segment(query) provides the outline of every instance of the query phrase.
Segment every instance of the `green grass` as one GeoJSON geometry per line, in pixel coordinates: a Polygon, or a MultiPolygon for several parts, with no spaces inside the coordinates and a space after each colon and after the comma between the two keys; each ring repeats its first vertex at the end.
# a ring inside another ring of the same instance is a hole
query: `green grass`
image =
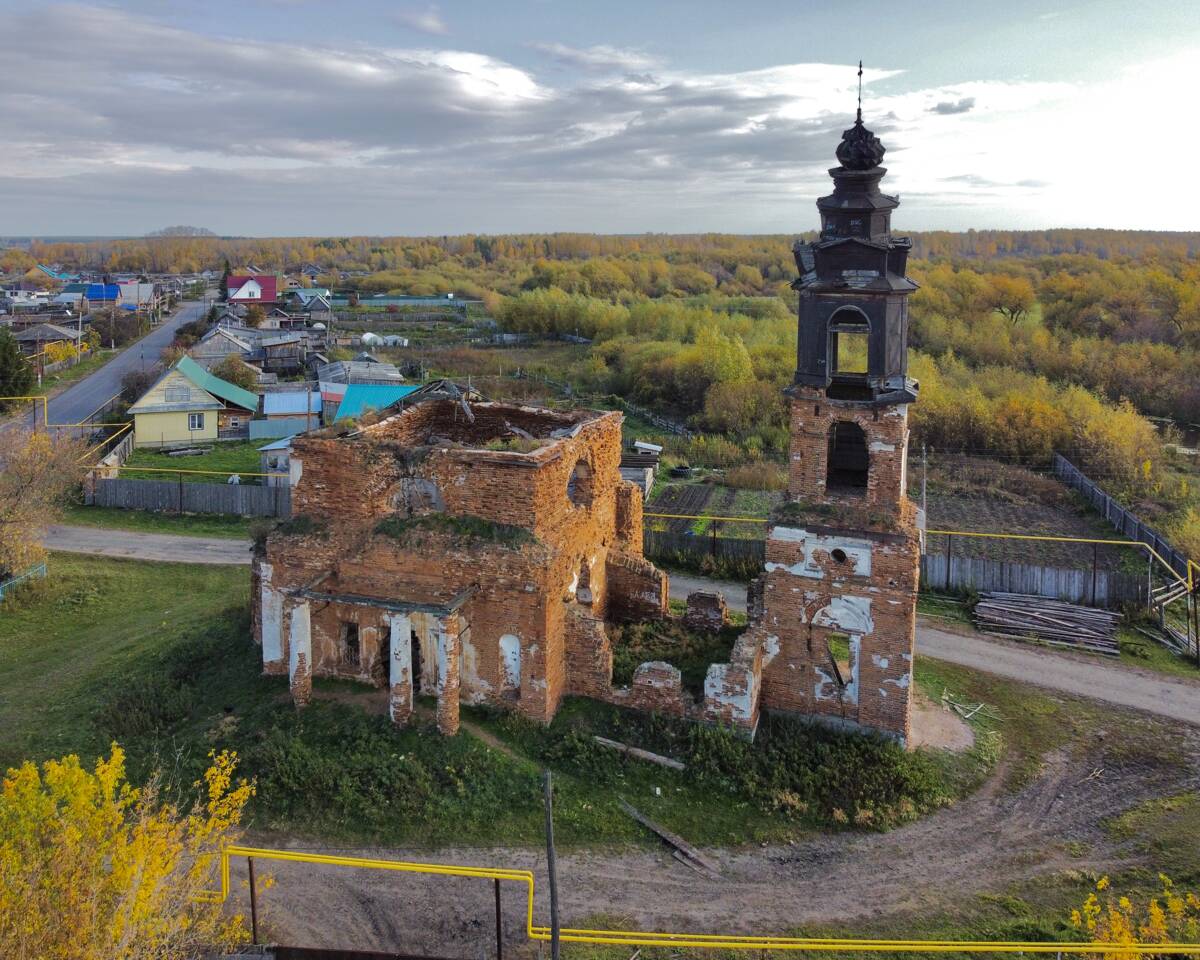
{"type": "Polygon", "coordinates": [[[209,449],[206,453],[193,456],[172,456],[162,451],[146,449],[135,449],[127,461],[120,475],[124,479],[181,480],[187,482],[221,483],[232,473],[240,474],[243,483],[260,483],[263,478],[248,476],[262,472],[261,456],[257,448],[263,445],[263,441],[223,441],[196,445],[209,449]],[[206,471],[203,473],[180,473],[158,472],[163,471],[206,471]],[[138,468],[157,468],[152,471],[138,468]]]}
{"type": "Polygon", "coordinates": [[[731,650],[744,627],[727,627],[716,633],[689,631],[676,621],[665,621],[609,627],[613,650],[613,685],[628,686],[638,665],[652,661],[665,661],[680,669],[684,689],[696,696],[702,694],[707,668],[713,663],[728,662],[731,650]]]}
{"type": "Polygon", "coordinates": [[[1195,657],[1181,657],[1154,640],[1135,630],[1123,627],[1118,634],[1121,662],[1173,676],[1196,680],[1200,680],[1200,668],[1197,667],[1195,657]]]}
{"type": "Polygon", "coordinates": [[[71,504],[65,508],[62,522],[69,525],[83,526],[142,532],[201,537],[222,537],[234,539],[250,539],[252,519],[243,517],[224,515],[179,514],[89,506],[80,504],[71,504]]]}
{"type": "Polygon", "coordinates": [[[0,610],[0,760],[0,764],[10,764],[26,757],[43,758],[77,750],[92,755],[107,745],[108,737],[94,722],[94,714],[125,679],[145,668],[147,659],[178,646],[198,630],[243,614],[249,591],[249,575],[243,567],[158,565],[55,553],[48,558],[48,578],[23,591],[0,610]]]}

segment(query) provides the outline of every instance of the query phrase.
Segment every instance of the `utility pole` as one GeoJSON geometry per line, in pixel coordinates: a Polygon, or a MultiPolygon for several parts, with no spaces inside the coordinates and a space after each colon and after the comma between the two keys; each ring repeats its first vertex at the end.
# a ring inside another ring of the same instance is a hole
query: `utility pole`
{"type": "Polygon", "coordinates": [[[559,960],[560,947],[559,938],[560,926],[559,922],[556,856],[553,832],[552,793],[552,773],[547,769],[544,775],[545,826],[547,850],[547,862],[549,879],[551,922],[551,960],[559,960]]]}
{"type": "Polygon", "coordinates": [[[921,509],[925,519],[926,526],[928,526],[927,503],[927,450],[926,445],[923,441],[922,446],[922,471],[921,494],[921,509]]]}

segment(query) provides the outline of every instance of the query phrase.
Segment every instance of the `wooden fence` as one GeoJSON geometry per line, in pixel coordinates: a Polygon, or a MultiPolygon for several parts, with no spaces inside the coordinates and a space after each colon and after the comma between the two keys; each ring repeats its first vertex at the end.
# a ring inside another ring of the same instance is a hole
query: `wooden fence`
{"type": "Polygon", "coordinates": [[[290,487],[218,483],[199,483],[171,480],[150,480],[96,478],[85,486],[85,501],[90,505],[118,508],[181,513],[225,514],[245,516],[287,518],[291,515],[290,487]]]}
{"type": "MultiPolygon", "coordinates": [[[[1115,607],[1125,604],[1147,604],[1148,575],[1100,569],[1089,562],[1086,567],[1070,568],[999,560],[967,555],[951,555],[947,569],[947,556],[940,552],[921,556],[921,590],[942,592],[987,591],[1025,593],[1102,607],[1115,607]]],[[[726,575],[755,575],[765,563],[765,540],[653,531],[645,531],[643,546],[647,558],[664,564],[698,568],[709,562],[726,575]]]]}
{"type": "Polygon", "coordinates": [[[1054,472],[1059,479],[1076,490],[1119,531],[1133,540],[1148,544],[1171,566],[1180,577],[1187,577],[1187,556],[1178,550],[1155,529],[1126,509],[1064,457],[1056,453],[1054,457],[1054,472]]]}
{"type": "Polygon", "coordinates": [[[1148,585],[1146,574],[1135,574],[1092,568],[1067,568],[1000,560],[974,556],[950,556],[948,571],[946,554],[939,552],[921,556],[921,589],[925,591],[953,592],[968,591],[1030,594],[1098,607],[1117,607],[1123,604],[1146,604],[1148,585]]]}

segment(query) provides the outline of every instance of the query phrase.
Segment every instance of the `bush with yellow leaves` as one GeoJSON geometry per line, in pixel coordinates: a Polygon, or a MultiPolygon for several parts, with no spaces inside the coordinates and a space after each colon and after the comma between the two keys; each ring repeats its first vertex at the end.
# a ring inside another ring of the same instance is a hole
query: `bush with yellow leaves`
{"type": "MultiPolygon", "coordinates": [[[[1127,896],[1115,896],[1108,877],[1101,878],[1080,909],[1071,911],[1071,922],[1084,938],[1099,945],[1196,943],[1200,937],[1200,898],[1194,893],[1177,891],[1169,877],[1159,874],[1160,891],[1143,905],[1127,896]]],[[[1109,960],[1116,960],[1124,954],[1101,951],[1097,955],[1109,960]]]]}
{"type": "Polygon", "coordinates": [[[233,840],[244,807],[255,789],[243,779],[235,781],[236,754],[214,754],[189,810],[164,801],[156,778],[140,790],[127,783],[123,751],[114,743],[110,758],[100,758],[91,772],[73,755],[38,766],[31,762],[10,770],[0,785],[0,956],[71,960],[147,960],[152,957],[192,958],[227,949],[248,939],[241,915],[227,915],[220,904],[203,901],[202,893],[217,886],[219,849],[233,840]]]}

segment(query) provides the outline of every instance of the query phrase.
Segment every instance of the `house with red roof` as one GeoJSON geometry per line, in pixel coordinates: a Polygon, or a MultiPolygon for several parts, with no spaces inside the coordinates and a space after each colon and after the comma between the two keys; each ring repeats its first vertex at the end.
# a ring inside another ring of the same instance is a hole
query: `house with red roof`
{"type": "Polygon", "coordinates": [[[273,306],[277,302],[278,290],[277,277],[273,275],[231,275],[227,282],[228,301],[232,304],[273,306]]]}

